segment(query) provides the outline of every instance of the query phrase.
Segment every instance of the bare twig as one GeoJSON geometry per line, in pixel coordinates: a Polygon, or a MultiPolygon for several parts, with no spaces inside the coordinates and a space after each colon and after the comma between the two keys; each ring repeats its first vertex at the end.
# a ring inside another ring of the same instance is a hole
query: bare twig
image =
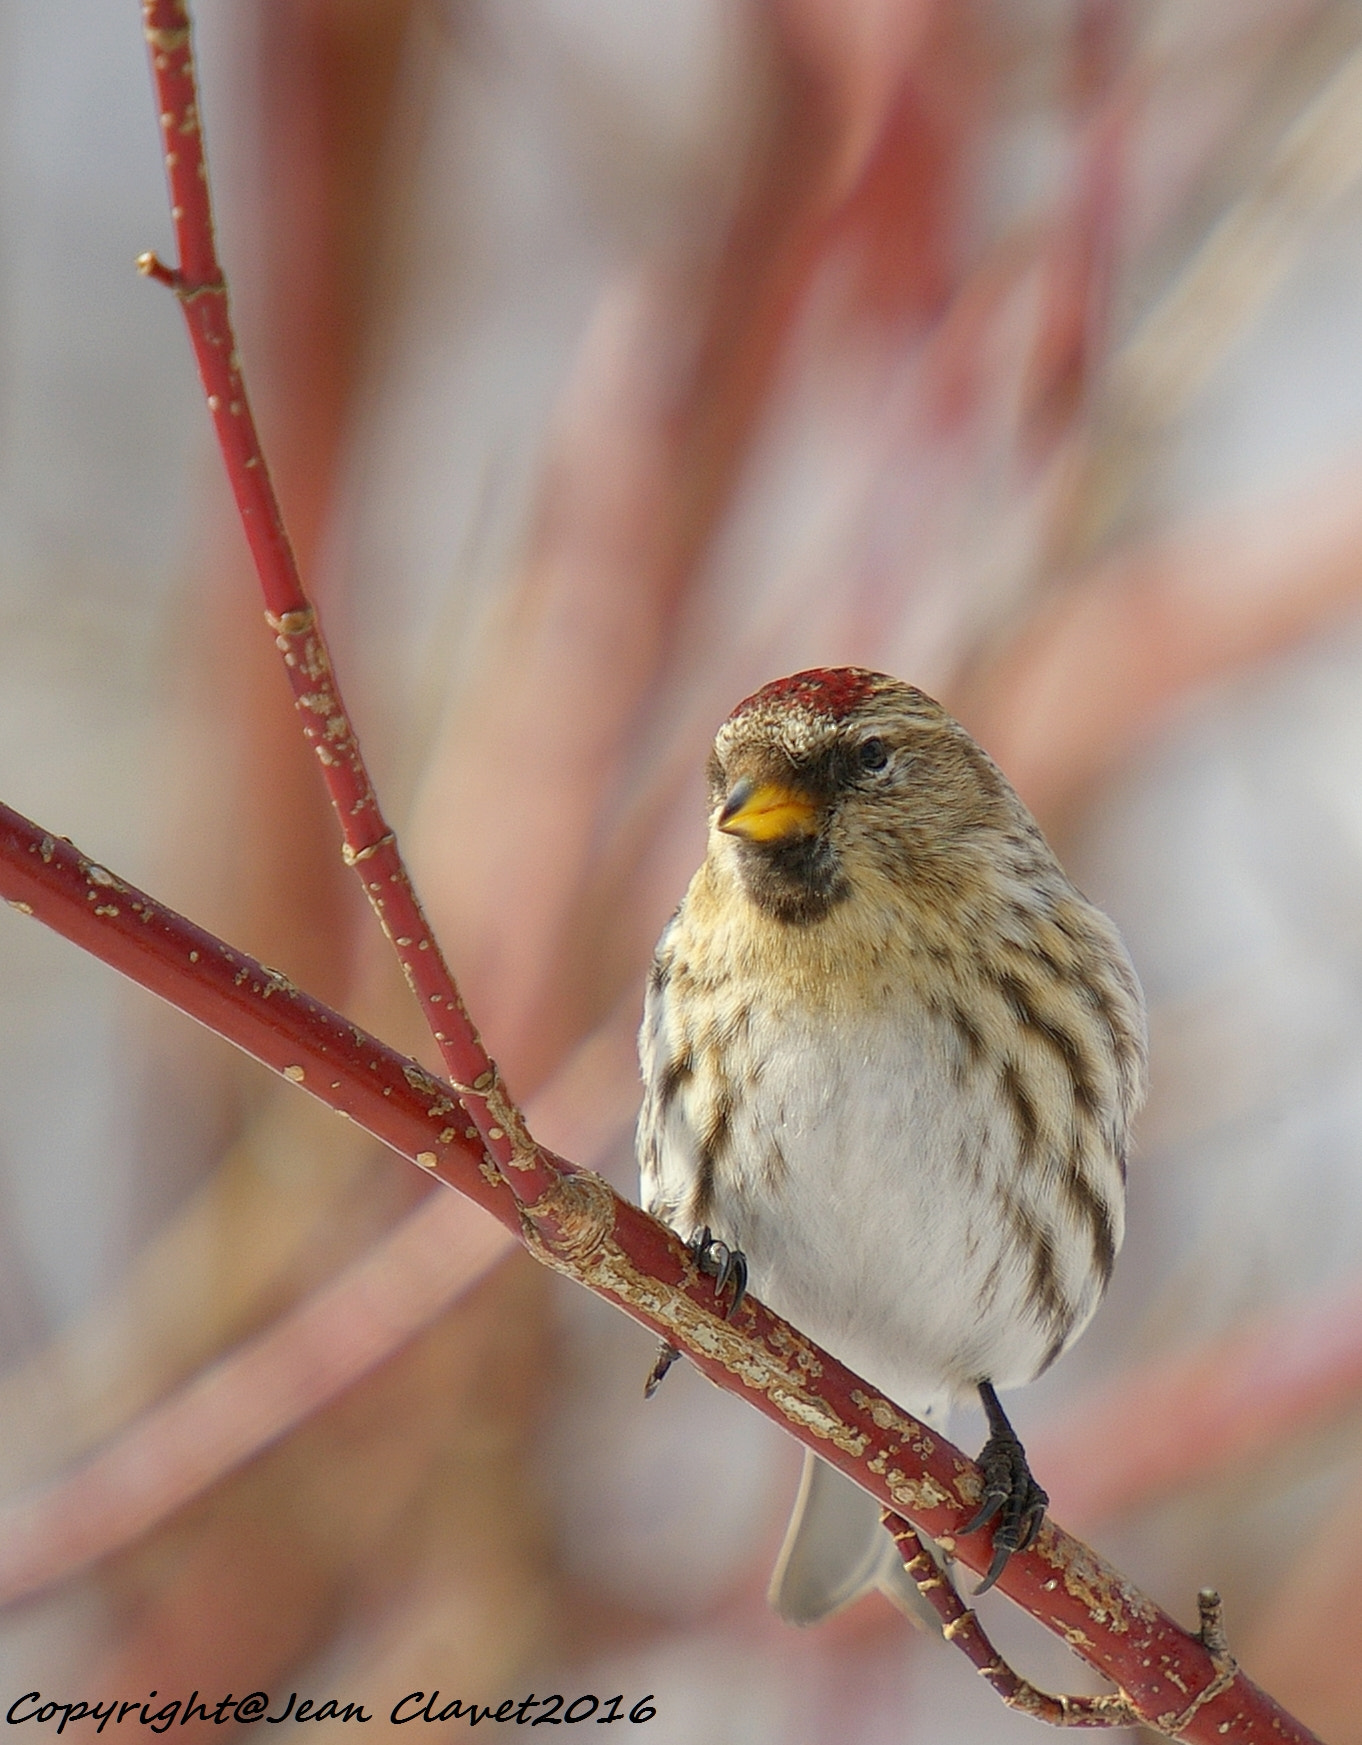
{"type": "Polygon", "coordinates": [[[1017,1674],[998,1653],[984,1631],[974,1610],[967,1608],[954,1587],[909,1522],[889,1510],[883,1511],[882,1521],[900,1549],[907,1570],[922,1595],[941,1620],[945,1638],[961,1650],[1005,1705],[1056,1727],[1124,1728],[1141,1723],[1141,1716],[1124,1692],[1093,1696],[1050,1695],[1017,1674]]]}
{"type": "Polygon", "coordinates": [[[1198,1597],[1200,1617],[1200,1638],[1215,1662],[1222,1668],[1232,1668],[1236,1664],[1229,1651],[1223,1620],[1222,1598],[1217,1591],[1209,1588],[1200,1590],[1198,1597]]]}
{"type": "Polygon", "coordinates": [[[440,1048],[452,1084],[497,1168],[508,1174],[516,1198],[526,1204],[542,1202],[558,1184],[551,1158],[531,1141],[470,1019],[417,897],[393,833],[385,821],[333,671],[330,655],[302,580],[252,417],[229,311],[227,290],[216,248],[188,14],[184,0],[143,0],[144,29],[150,52],[180,265],[170,268],[149,252],[138,259],[140,271],[175,290],[180,300],[220,449],[261,585],[268,621],[285,666],[307,741],[315,752],[342,829],[344,860],[356,871],[440,1048]]]}

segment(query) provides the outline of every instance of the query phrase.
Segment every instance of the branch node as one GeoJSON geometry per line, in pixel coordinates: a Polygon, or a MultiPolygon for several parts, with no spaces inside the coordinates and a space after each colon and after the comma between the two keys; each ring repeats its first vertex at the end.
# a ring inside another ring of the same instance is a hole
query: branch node
{"type": "Polygon", "coordinates": [[[614,1194],[602,1178],[590,1171],[575,1171],[559,1176],[552,1188],[534,1203],[520,1207],[520,1219],[527,1247],[535,1257],[556,1270],[578,1271],[609,1239],[615,1228],[614,1194]]]}
{"type": "Polygon", "coordinates": [[[1220,1695],[1233,1684],[1238,1676],[1238,1665],[1231,1659],[1181,1713],[1170,1712],[1156,1718],[1154,1725],[1171,1738],[1180,1735],[1204,1706],[1220,1695]]]}
{"type": "Polygon", "coordinates": [[[168,266],[152,251],[146,251],[137,257],[136,266],[139,273],[172,289],[183,304],[191,303],[200,296],[211,295],[226,296],[226,282],[220,277],[190,283],[180,270],[168,266]]]}
{"type": "Polygon", "coordinates": [[[181,289],[181,280],[179,272],[161,261],[154,251],[146,251],[138,256],[136,262],[137,271],[143,276],[151,278],[177,292],[181,289]]]}
{"type": "Polygon", "coordinates": [[[154,52],[167,55],[187,46],[190,38],[190,32],[188,26],[170,29],[154,27],[149,24],[145,27],[144,34],[147,42],[154,52]]]}
{"type": "MultiPolygon", "coordinates": [[[[174,288],[182,304],[188,304],[203,296],[217,296],[226,297],[227,291],[225,280],[218,278],[189,283],[180,272],[176,277],[174,288]]],[[[240,404],[234,403],[232,409],[238,412],[240,404]]]]}
{"type": "MultiPolygon", "coordinates": [[[[471,1098],[483,1104],[491,1124],[486,1128],[485,1137],[508,1140],[511,1154],[508,1160],[513,1167],[523,1170],[542,1170],[549,1162],[547,1156],[530,1134],[521,1111],[511,1098],[494,1063],[470,1085],[453,1079],[448,1081],[461,1100],[471,1098]]],[[[550,1173],[557,1177],[550,1164],[550,1173]]]]}
{"type": "Polygon", "coordinates": [[[389,831],[371,843],[357,850],[347,843],[342,844],[342,857],[346,865],[353,868],[396,842],[395,833],[389,831]]]}
{"type": "Polygon", "coordinates": [[[1220,1594],[1215,1589],[1203,1588],[1198,1595],[1200,1618],[1199,1638],[1219,1670],[1234,1669],[1238,1664],[1230,1652],[1223,1620],[1223,1608],[1220,1594]]]}
{"type": "Polygon", "coordinates": [[[265,615],[268,625],[277,635],[291,637],[308,633],[314,628],[316,619],[315,609],[309,606],[288,611],[277,616],[267,610],[265,615]]]}

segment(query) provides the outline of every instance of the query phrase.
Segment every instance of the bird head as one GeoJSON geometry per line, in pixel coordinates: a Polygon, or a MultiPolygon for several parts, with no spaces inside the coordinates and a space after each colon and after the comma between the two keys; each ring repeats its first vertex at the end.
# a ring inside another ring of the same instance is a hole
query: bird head
{"type": "Polygon", "coordinates": [[[856,668],[815,669],[774,681],[741,703],[719,730],[709,764],[712,860],[733,869],[751,902],[783,923],[815,923],[843,904],[898,902],[913,887],[959,877],[977,857],[969,852],[971,842],[999,831],[1027,829],[1029,820],[999,772],[959,725],[930,697],[897,679],[856,668]]]}

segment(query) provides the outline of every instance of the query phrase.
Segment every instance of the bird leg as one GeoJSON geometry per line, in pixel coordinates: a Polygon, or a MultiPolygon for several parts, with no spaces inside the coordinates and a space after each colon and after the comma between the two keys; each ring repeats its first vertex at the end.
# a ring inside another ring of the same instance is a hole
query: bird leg
{"type": "Polygon", "coordinates": [[[963,1531],[964,1536],[977,1531],[998,1517],[993,1536],[993,1558],[984,1580],[975,1591],[976,1598],[995,1584],[1013,1552],[1025,1549],[1036,1539],[1049,1498],[1032,1476],[1021,1443],[1001,1407],[992,1384],[986,1380],[976,1384],[990,1427],[990,1434],[977,1460],[985,1479],[980,1510],[963,1531]]]}
{"type": "MultiPolygon", "coordinates": [[[[748,1284],[748,1264],[744,1253],[713,1237],[707,1225],[688,1245],[692,1260],[698,1271],[716,1279],[716,1296],[721,1298],[729,1284],[733,1283],[733,1296],[723,1318],[730,1321],[745,1298],[748,1284]]],[[[644,1396],[647,1400],[654,1395],[671,1366],[681,1355],[680,1350],[664,1339],[660,1343],[656,1359],[645,1385],[644,1396]]]]}

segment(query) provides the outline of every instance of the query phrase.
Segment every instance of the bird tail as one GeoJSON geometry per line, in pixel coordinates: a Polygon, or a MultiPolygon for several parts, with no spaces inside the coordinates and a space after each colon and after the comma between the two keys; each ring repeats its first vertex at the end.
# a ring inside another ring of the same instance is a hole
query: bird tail
{"type": "Polygon", "coordinates": [[[800,1627],[818,1623],[871,1591],[880,1591],[917,1626],[939,1634],[940,1621],[918,1592],[892,1539],[881,1524],[879,1504],[849,1478],[807,1450],[796,1499],[768,1591],[768,1601],[781,1620],[800,1627]]]}

